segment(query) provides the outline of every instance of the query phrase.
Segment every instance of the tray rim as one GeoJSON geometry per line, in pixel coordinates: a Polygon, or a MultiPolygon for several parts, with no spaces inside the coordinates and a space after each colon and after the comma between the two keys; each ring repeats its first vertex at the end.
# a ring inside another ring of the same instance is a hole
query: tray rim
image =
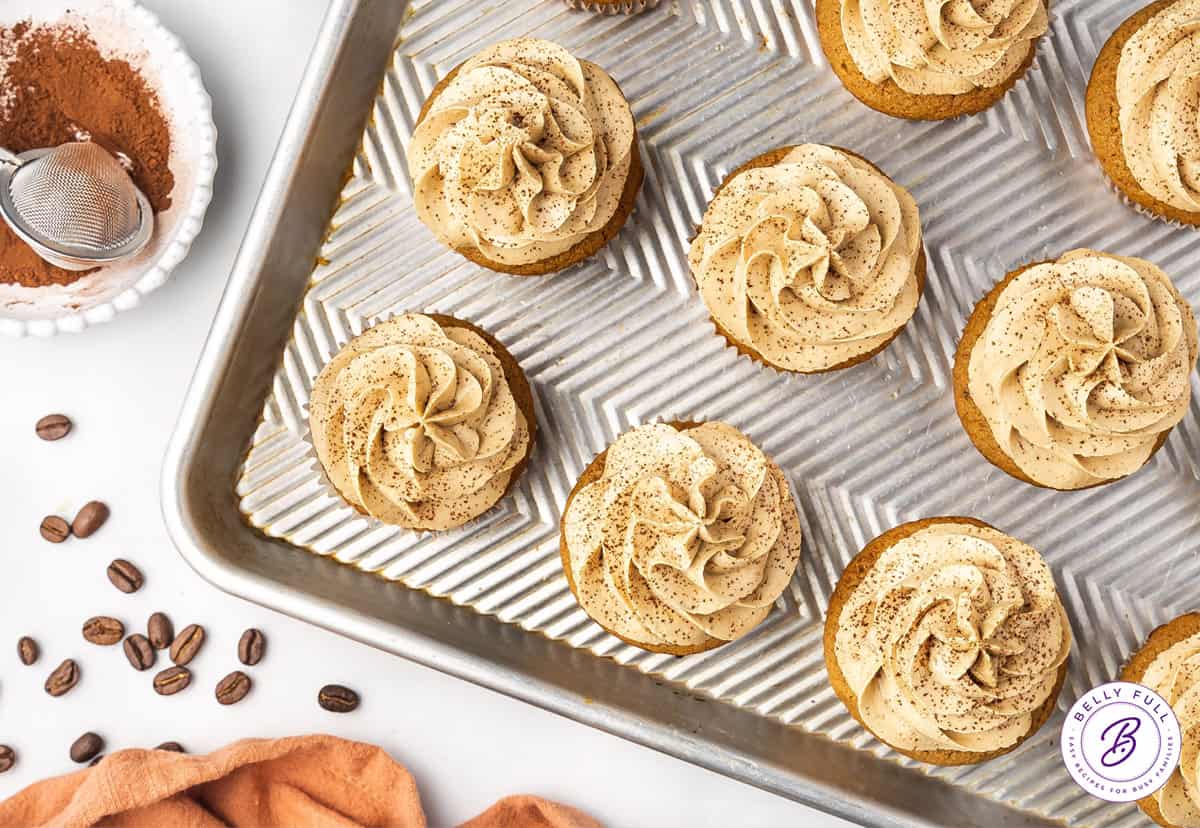
{"type": "MultiPolygon", "coordinates": [[[[318,122],[339,55],[353,33],[355,16],[375,0],[331,0],[281,135],[189,386],[164,458],[160,484],[161,507],[168,534],[182,557],[200,577],[224,592],[575,721],[852,822],[882,828],[938,825],[933,816],[875,800],[863,787],[848,790],[797,775],[762,758],[648,717],[621,703],[590,697],[572,697],[553,682],[504,666],[468,650],[394,623],[384,628],[378,619],[349,607],[331,606],[314,595],[230,563],[207,542],[187,499],[186,483],[196,466],[199,439],[206,414],[220,394],[223,377],[252,306],[271,243],[280,226],[283,206],[300,171],[305,141],[318,122]]],[[[936,797],[940,793],[973,800],[999,825],[1061,825],[1001,803],[979,798],[939,779],[820,734],[798,729],[805,737],[836,751],[847,751],[936,797]]],[[[630,681],[662,683],[610,660],[592,655],[415,590],[406,591],[476,617],[479,624],[513,630],[522,638],[543,640],[548,647],[585,657],[601,671],[632,675],[630,681]]],[[[243,522],[239,513],[238,522],[256,543],[297,549],[285,541],[267,538],[243,522]]],[[[391,582],[319,557],[316,564],[387,584],[391,582]]],[[[254,403],[259,410],[270,389],[269,384],[254,403]]],[[[984,814],[958,814],[972,823],[984,814]]],[[[737,709],[737,715],[762,719],[759,715],[737,709]]]]}

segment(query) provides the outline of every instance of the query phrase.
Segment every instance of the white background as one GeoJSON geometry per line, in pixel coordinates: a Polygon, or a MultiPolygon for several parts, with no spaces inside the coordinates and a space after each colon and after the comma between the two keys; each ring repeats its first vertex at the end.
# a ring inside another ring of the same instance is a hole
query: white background
{"type": "Polygon", "coordinates": [[[197,577],[174,551],[161,522],[158,490],[161,459],[194,366],[325,8],[325,0],[147,0],[198,60],[216,108],[221,168],[204,232],[173,280],[136,310],[81,335],[47,340],[0,341],[0,674],[0,741],[19,752],[18,766],[0,777],[0,799],[43,777],[73,770],[67,747],[82,731],[96,730],[113,750],[179,739],[191,752],[206,752],[241,737],[327,732],[382,745],[416,774],[431,826],[451,825],[471,817],[503,795],[527,791],[573,804],[612,826],[846,826],[798,805],[227,596],[197,577]],[[210,638],[194,664],[194,684],[177,697],[158,697],[151,688],[152,671],[135,673],[117,647],[101,648],[82,641],[79,627],[89,615],[110,614],[139,630],[154,610],[166,610],[179,630],[190,621],[204,624],[210,638]],[[211,693],[220,677],[237,667],[236,640],[247,626],[261,627],[268,637],[268,655],[251,673],[256,685],[247,700],[229,709],[218,706],[211,693]],[[70,515],[92,497],[110,503],[114,517],[96,537],[55,546],[42,541],[36,528],[44,514],[70,515]],[[364,703],[356,714],[335,716],[316,707],[317,687],[336,681],[360,690],[364,703]],[[117,592],[104,577],[105,566],[116,556],[132,560],[146,573],[146,587],[130,597],[117,592]],[[84,675],[78,688],[54,700],[41,689],[47,673],[65,657],[76,657],[84,675]],[[52,411],[65,413],[77,422],[73,435],[59,443],[43,443],[32,432],[37,418],[52,411]],[[20,666],[14,648],[23,633],[36,637],[44,652],[34,668],[20,666]]]}

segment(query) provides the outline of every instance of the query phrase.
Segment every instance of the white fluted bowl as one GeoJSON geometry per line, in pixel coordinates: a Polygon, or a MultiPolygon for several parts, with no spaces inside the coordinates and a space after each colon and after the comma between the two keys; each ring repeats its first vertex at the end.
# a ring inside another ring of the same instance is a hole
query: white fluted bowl
{"type": "Polygon", "coordinates": [[[172,143],[170,165],[175,178],[171,208],[157,215],[154,238],[144,251],[129,262],[105,268],[67,285],[29,288],[13,284],[0,284],[0,336],[48,336],[63,332],[80,332],[88,326],[112,320],[118,312],[138,306],[144,296],[163,285],[185,256],[201,228],[212,194],[212,186],[217,166],[217,133],[212,116],[212,105],[197,66],[178,39],[152,13],[132,0],[5,0],[0,6],[0,25],[10,26],[26,19],[38,23],[65,21],[85,26],[106,56],[125,58],[140,69],[158,96],[171,125],[172,143]]]}

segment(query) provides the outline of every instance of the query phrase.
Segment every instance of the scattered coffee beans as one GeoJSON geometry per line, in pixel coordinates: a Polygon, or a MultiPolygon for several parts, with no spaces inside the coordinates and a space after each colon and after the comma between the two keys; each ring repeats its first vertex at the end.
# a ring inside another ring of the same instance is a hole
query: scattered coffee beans
{"type": "Polygon", "coordinates": [[[234,671],[223,678],[216,686],[215,695],[218,702],[223,705],[231,705],[241,701],[250,691],[252,684],[250,677],[241,671],[234,671]]]}
{"type": "Polygon", "coordinates": [[[187,753],[182,744],[176,741],[167,741],[158,745],[153,749],[164,751],[180,753],[187,753]]]}
{"type": "Polygon", "coordinates": [[[91,501],[84,505],[77,514],[71,524],[71,531],[78,538],[88,538],[102,527],[110,515],[110,511],[107,505],[99,501],[91,501]]]}
{"type": "Polygon", "coordinates": [[[38,437],[46,441],[56,441],[68,435],[72,427],[72,421],[66,416],[59,414],[50,414],[40,419],[36,424],[35,429],[38,437]]]}
{"type": "Polygon", "coordinates": [[[70,526],[64,518],[58,516],[52,515],[44,518],[41,523],[40,528],[40,534],[46,540],[52,543],[63,543],[69,536],[71,531],[70,526]]]}
{"type": "Polygon", "coordinates": [[[9,745],[0,745],[0,773],[4,773],[11,769],[16,764],[16,753],[9,745]]]}
{"type": "Polygon", "coordinates": [[[89,767],[93,767],[99,764],[105,757],[103,755],[99,755],[93,758],[89,764],[89,767]]]}
{"type": "Polygon", "coordinates": [[[173,695],[184,689],[190,684],[191,674],[187,668],[179,666],[172,666],[161,671],[154,677],[153,684],[155,690],[158,694],[166,696],[173,695]]]}
{"type": "Polygon", "coordinates": [[[251,666],[257,665],[262,660],[266,644],[265,636],[261,631],[255,628],[245,630],[238,643],[238,658],[244,665],[251,666]]]}
{"type": "Polygon", "coordinates": [[[79,667],[73,659],[66,659],[50,674],[44,685],[45,691],[53,697],[59,697],[68,692],[78,684],[80,677],[79,667]]]}
{"type": "Polygon", "coordinates": [[[318,695],[318,704],[325,710],[336,713],[346,713],[354,711],[358,708],[360,701],[358,694],[353,690],[344,686],[335,684],[328,684],[320,689],[318,695]]]}
{"type": "Polygon", "coordinates": [[[24,665],[28,666],[34,664],[38,659],[40,652],[39,647],[35,640],[27,635],[18,640],[17,648],[19,659],[24,665]]]}
{"type": "Polygon", "coordinates": [[[97,758],[104,748],[104,740],[94,732],[87,732],[82,735],[71,745],[69,753],[72,761],[81,764],[97,758]]]}
{"type": "Polygon", "coordinates": [[[161,612],[156,612],[150,616],[147,626],[148,638],[155,649],[160,650],[168,648],[175,639],[173,625],[168,616],[161,612]]]}
{"type": "Polygon", "coordinates": [[[121,641],[125,632],[123,624],[117,619],[105,616],[90,617],[83,625],[82,632],[84,639],[91,643],[106,646],[115,644],[121,641]]]}
{"type": "Polygon", "coordinates": [[[189,624],[180,632],[171,645],[169,653],[171,660],[181,666],[189,664],[199,651],[205,640],[205,629],[198,624],[189,624]]]}
{"type": "Polygon", "coordinates": [[[123,593],[130,594],[141,588],[144,583],[144,578],[141,572],[135,565],[124,559],[115,559],[107,569],[107,577],[114,586],[123,593]]]}
{"type": "Polygon", "coordinates": [[[135,670],[143,671],[153,666],[156,660],[156,652],[148,639],[143,634],[134,634],[125,639],[123,646],[126,657],[135,670]]]}

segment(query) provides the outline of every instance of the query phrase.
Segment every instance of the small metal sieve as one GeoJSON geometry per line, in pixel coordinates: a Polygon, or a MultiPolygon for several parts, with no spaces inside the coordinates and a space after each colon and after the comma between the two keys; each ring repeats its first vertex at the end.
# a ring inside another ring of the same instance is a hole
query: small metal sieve
{"type": "Polygon", "coordinates": [[[18,155],[0,149],[0,215],[18,237],[27,243],[41,257],[52,264],[70,270],[83,270],[122,260],[137,254],[147,245],[153,230],[153,211],[146,196],[136,187],[126,170],[112,154],[93,142],[75,142],[52,148],[32,150],[18,155]]]}

